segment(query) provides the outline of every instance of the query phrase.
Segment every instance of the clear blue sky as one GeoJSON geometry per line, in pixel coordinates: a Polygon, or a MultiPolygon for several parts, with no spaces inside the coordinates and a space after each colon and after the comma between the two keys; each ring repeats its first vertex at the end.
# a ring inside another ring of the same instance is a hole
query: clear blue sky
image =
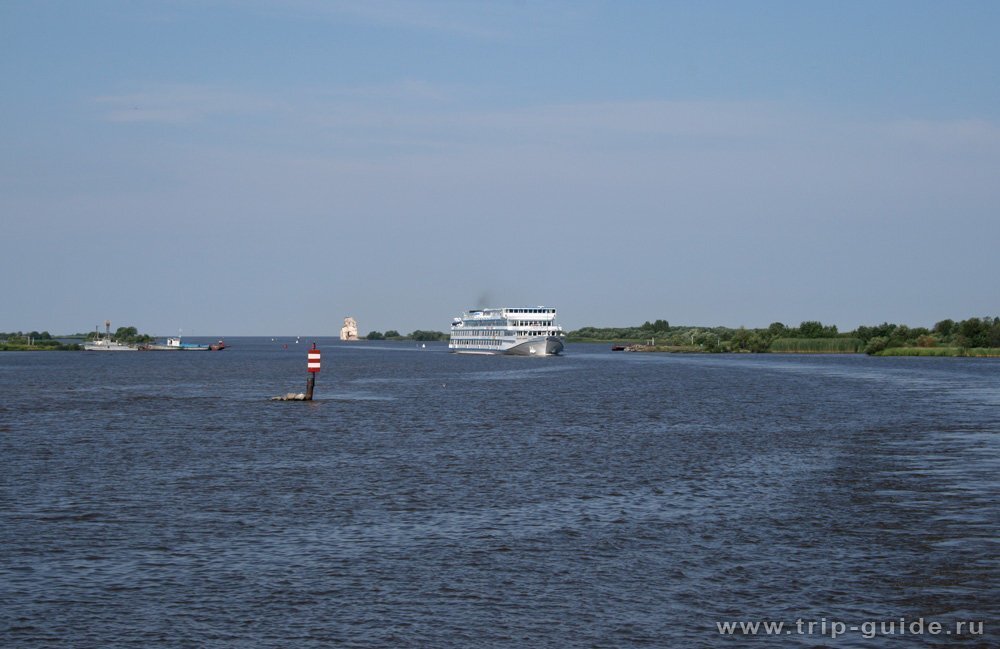
{"type": "Polygon", "coordinates": [[[446,329],[453,314],[478,305],[551,305],[564,326],[627,325],[664,317],[673,324],[749,326],[817,319],[846,328],[888,320],[913,325],[1000,313],[1000,2],[985,2],[323,2],[314,0],[223,2],[5,2],[0,3],[0,330],[87,331],[107,319],[155,334],[234,335],[334,335],[349,314],[368,330],[446,329]]]}

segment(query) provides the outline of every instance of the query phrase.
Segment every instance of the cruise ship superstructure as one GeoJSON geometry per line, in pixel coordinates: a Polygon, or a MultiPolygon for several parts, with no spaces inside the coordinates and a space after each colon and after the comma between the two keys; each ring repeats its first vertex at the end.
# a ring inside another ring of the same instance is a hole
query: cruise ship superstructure
{"type": "Polygon", "coordinates": [[[453,319],[450,333],[449,350],[459,353],[504,354],[539,356],[559,354],[563,349],[563,328],[555,323],[556,309],[548,307],[487,308],[468,311],[453,319]]]}

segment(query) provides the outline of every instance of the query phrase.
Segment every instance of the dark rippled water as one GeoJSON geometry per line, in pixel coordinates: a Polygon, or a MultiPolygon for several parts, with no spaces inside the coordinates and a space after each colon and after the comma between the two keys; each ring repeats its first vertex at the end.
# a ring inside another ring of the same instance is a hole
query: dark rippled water
{"type": "Polygon", "coordinates": [[[238,338],[228,351],[204,354],[3,353],[0,363],[0,645],[71,647],[307,647],[344,646],[425,647],[998,646],[998,530],[1000,526],[1000,362],[976,359],[612,354],[606,347],[570,345],[564,358],[453,356],[438,345],[321,342],[325,362],[313,403],[270,403],[268,396],[305,389],[305,343],[238,338]],[[825,636],[818,632],[821,619],[849,624],[922,618],[944,623],[984,621],[983,635],[825,636]],[[791,630],[796,619],[817,622],[816,632],[775,637],[719,634],[717,621],[783,620],[791,630]]]}

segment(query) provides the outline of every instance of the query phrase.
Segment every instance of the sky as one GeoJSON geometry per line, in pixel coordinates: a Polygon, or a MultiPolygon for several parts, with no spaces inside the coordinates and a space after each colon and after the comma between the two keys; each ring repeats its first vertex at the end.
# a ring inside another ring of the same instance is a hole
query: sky
{"type": "Polygon", "coordinates": [[[1000,314],[1000,2],[569,1],[435,2],[282,0],[123,2],[1,1],[0,15],[0,331],[83,332],[106,321],[158,335],[337,335],[346,315],[357,319],[360,331],[447,329],[453,316],[480,306],[553,306],[564,328],[634,325],[661,318],[675,325],[754,327],[816,319],[844,330],[885,321],[928,327],[940,320],[1000,314]]]}

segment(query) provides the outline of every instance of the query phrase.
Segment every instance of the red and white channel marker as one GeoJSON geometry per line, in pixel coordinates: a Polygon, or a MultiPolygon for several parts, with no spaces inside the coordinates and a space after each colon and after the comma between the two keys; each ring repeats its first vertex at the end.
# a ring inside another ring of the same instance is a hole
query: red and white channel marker
{"type": "Polygon", "coordinates": [[[307,371],[313,373],[320,372],[321,362],[321,355],[320,350],[315,348],[308,351],[307,366],[307,371]]]}

